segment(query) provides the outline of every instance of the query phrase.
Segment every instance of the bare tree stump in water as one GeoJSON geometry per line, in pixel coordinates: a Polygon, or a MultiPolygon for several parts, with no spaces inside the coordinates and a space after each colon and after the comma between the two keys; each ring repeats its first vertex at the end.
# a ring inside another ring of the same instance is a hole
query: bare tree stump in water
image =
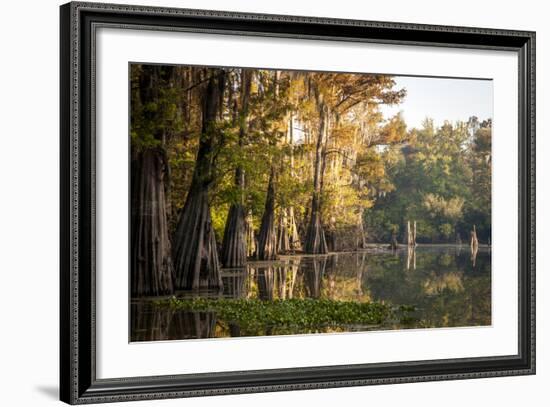
{"type": "Polygon", "coordinates": [[[471,234],[470,245],[473,252],[475,247],[475,250],[477,250],[479,244],[478,243],[477,233],[476,231],[476,227],[474,224],[473,229],[471,232],[471,234]]]}
{"type": "Polygon", "coordinates": [[[473,267],[475,267],[475,264],[478,251],[478,246],[479,246],[476,229],[475,224],[471,233],[470,248],[471,246],[471,258],[473,267]]]}
{"type": "Polygon", "coordinates": [[[397,233],[395,229],[392,232],[390,247],[391,250],[397,250],[398,248],[397,233]]]}
{"type": "Polygon", "coordinates": [[[364,249],[367,247],[367,243],[365,231],[363,223],[363,210],[361,210],[359,214],[359,217],[357,227],[356,249],[364,249]]]}
{"type": "Polygon", "coordinates": [[[411,222],[407,220],[407,246],[412,247],[416,246],[416,221],[413,222],[413,228],[411,228],[411,222]]]}

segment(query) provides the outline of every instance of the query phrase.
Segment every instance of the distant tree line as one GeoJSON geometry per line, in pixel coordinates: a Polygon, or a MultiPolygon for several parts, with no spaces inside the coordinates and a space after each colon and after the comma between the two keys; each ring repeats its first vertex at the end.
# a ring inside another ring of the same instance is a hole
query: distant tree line
{"type": "Polygon", "coordinates": [[[400,239],[404,240],[406,236],[405,226],[408,220],[418,220],[417,243],[469,243],[471,230],[475,226],[480,242],[488,244],[491,238],[491,143],[492,123],[490,119],[481,122],[475,117],[471,117],[468,122],[451,123],[447,122],[437,129],[432,120],[425,120],[421,129],[413,129],[408,132],[406,144],[388,149],[384,152],[388,179],[392,189],[380,193],[373,206],[364,216],[369,239],[373,241],[389,241],[393,230],[397,232],[400,239]]]}

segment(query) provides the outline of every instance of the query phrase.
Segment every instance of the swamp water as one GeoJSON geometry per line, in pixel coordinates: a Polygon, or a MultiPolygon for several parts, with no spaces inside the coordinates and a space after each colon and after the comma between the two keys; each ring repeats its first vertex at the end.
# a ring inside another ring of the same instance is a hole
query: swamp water
{"type": "Polygon", "coordinates": [[[374,247],[363,251],[320,255],[281,256],[280,260],[265,262],[250,262],[245,269],[224,269],[222,276],[224,287],[222,292],[178,293],[178,297],[246,300],[266,302],[306,299],[323,300],[329,304],[342,301],[363,303],[380,302],[390,305],[395,309],[401,305],[415,307],[405,317],[388,319],[378,324],[325,324],[317,326],[241,326],[238,322],[221,319],[216,311],[189,311],[154,305],[151,300],[137,300],[131,302],[131,341],[147,341],[270,335],[360,331],[390,329],[480,326],[491,324],[491,248],[480,247],[476,256],[472,256],[469,246],[419,246],[414,250],[405,248],[392,252],[374,247]]]}

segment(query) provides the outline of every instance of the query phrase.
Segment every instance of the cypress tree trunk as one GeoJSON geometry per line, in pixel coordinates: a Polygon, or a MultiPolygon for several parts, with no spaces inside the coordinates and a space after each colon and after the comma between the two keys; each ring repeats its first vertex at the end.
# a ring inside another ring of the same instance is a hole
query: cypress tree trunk
{"type": "Polygon", "coordinates": [[[257,252],[257,258],[260,260],[274,260],[277,256],[277,236],[275,226],[275,189],[274,185],[275,171],[272,165],[268,185],[268,189],[266,199],[265,208],[261,223],[258,240],[257,252]]]}
{"type": "Polygon", "coordinates": [[[289,240],[290,250],[294,252],[296,251],[300,251],[302,247],[301,248],[301,243],[294,213],[294,208],[290,207],[288,211],[289,216],[288,217],[289,236],[289,240]]]}
{"type": "Polygon", "coordinates": [[[305,244],[305,252],[309,254],[324,254],[329,253],[321,220],[321,203],[322,181],[324,162],[323,145],[326,132],[326,109],[324,103],[320,101],[319,110],[319,129],[316,146],[314,170],[314,189],[312,197],[310,220],[307,229],[305,244]]]}
{"type": "Polygon", "coordinates": [[[416,221],[413,222],[413,228],[411,228],[411,225],[410,221],[407,221],[407,242],[408,246],[416,247],[416,221]]]}
{"type": "Polygon", "coordinates": [[[138,154],[132,163],[132,172],[133,176],[131,191],[132,201],[131,224],[132,236],[131,253],[131,290],[132,296],[154,296],[172,294],[174,287],[174,276],[171,258],[171,248],[169,238],[166,207],[165,184],[165,177],[167,165],[163,151],[159,149],[148,149],[138,154]]]}
{"type": "MultiPolygon", "coordinates": [[[[222,246],[221,260],[224,267],[229,268],[238,268],[246,266],[247,252],[247,244],[245,214],[242,192],[245,186],[244,170],[240,166],[236,168],[235,183],[241,192],[241,200],[231,205],[226,222],[222,246]]],[[[241,111],[239,115],[239,146],[242,147],[248,130],[248,120],[249,100],[251,85],[252,71],[243,68],[241,83],[241,111]]]]}
{"type": "Polygon", "coordinates": [[[177,289],[222,288],[220,269],[208,198],[210,186],[213,180],[214,165],[213,160],[213,151],[220,141],[218,131],[215,126],[217,117],[221,108],[221,104],[225,83],[225,74],[222,70],[213,72],[208,82],[203,102],[203,115],[201,136],[191,185],[175,232],[173,258],[175,264],[177,289]]]}
{"type": "MultiPolygon", "coordinates": [[[[153,296],[171,294],[174,288],[174,272],[171,259],[171,249],[168,230],[166,189],[169,172],[169,167],[164,149],[165,133],[156,127],[153,136],[157,144],[132,146],[131,177],[131,243],[130,254],[131,276],[131,296],[153,296]]],[[[157,67],[142,67],[138,79],[139,87],[132,87],[132,100],[133,108],[152,103],[159,103],[159,90],[169,82],[172,76],[173,70],[169,68],[163,72],[157,67]]],[[[151,117],[134,117],[133,120],[148,120],[155,123],[156,115],[151,117]]]]}
{"type": "Polygon", "coordinates": [[[286,208],[280,209],[279,218],[277,229],[277,248],[279,253],[285,253],[289,252],[291,248],[290,246],[289,233],[287,227],[287,221],[288,221],[286,208]]]}
{"type": "Polygon", "coordinates": [[[174,258],[176,273],[176,289],[222,288],[222,285],[214,231],[212,225],[208,196],[208,189],[201,185],[190,188],[188,196],[177,227],[174,240],[175,244],[174,258]]]}
{"type": "Polygon", "coordinates": [[[357,235],[356,248],[359,249],[365,249],[367,246],[366,236],[365,233],[362,219],[362,215],[357,225],[357,235]]]}
{"type": "MultiPolygon", "coordinates": [[[[257,256],[258,260],[273,260],[277,258],[277,237],[275,221],[275,165],[272,161],[264,212],[262,218],[258,239],[257,256]]],[[[279,85],[278,83],[280,71],[275,71],[273,84],[275,101],[277,101],[279,85]]]]}
{"type": "Polygon", "coordinates": [[[246,229],[244,209],[242,205],[237,203],[233,203],[230,208],[225,227],[222,245],[221,260],[224,267],[229,268],[243,268],[246,264],[247,253],[246,236],[246,229]]]}
{"type": "MultiPolygon", "coordinates": [[[[288,223],[289,245],[290,251],[300,251],[302,247],[294,212],[294,209],[291,205],[288,209],[288,223]]],[[[289,133],[290,155],[290,168],[291,176],[295,178],[294,165],[294,125],[293,114],[291,114],[289,124],[289,133]]]]}

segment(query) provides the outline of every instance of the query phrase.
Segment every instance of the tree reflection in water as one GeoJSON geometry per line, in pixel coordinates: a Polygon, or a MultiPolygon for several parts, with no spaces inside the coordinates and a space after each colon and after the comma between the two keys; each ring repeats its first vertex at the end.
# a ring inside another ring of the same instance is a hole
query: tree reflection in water
{"type": "MultiPolygon", "coordinates": [[[[365,251],[314,256],[284,256],[280,260],[267,262],[250,262],[247,268],[222,270],[223,297],[234,299],[256,298],[264,301],[281,300],[296,298],[330,299],[336,301],[378,301],[398,305],[414,305],[417,309],[415,316],[418,320],[406,324],[394,323],[389,326],[378,326],[373,329],[396,329],[414,327],[449,327],[491,325],[491,254],[489,248],[479,247],[475,254],[456,246],[442,247],[424,247],[420,246],[411,250],[407,248],[393,252],[379,251],[365,251]]],[[[144,341],[241,336],[241,327],[231,321],[219,321],[214,312],[183,311],[156,307],[146,301],[136,301],[131,304],[131,341],[144,341]]],[[[217,293],[199,293],[199,297],[220,298],[217,293]]],[[[265,327],[259,335],[269,335],[274,327],[265,327]]],[[[366,330],[374,327],[354,327],[353,330],[366,330]]],[[[186,297],[192,294],[177,293],[186,297]]]]}

